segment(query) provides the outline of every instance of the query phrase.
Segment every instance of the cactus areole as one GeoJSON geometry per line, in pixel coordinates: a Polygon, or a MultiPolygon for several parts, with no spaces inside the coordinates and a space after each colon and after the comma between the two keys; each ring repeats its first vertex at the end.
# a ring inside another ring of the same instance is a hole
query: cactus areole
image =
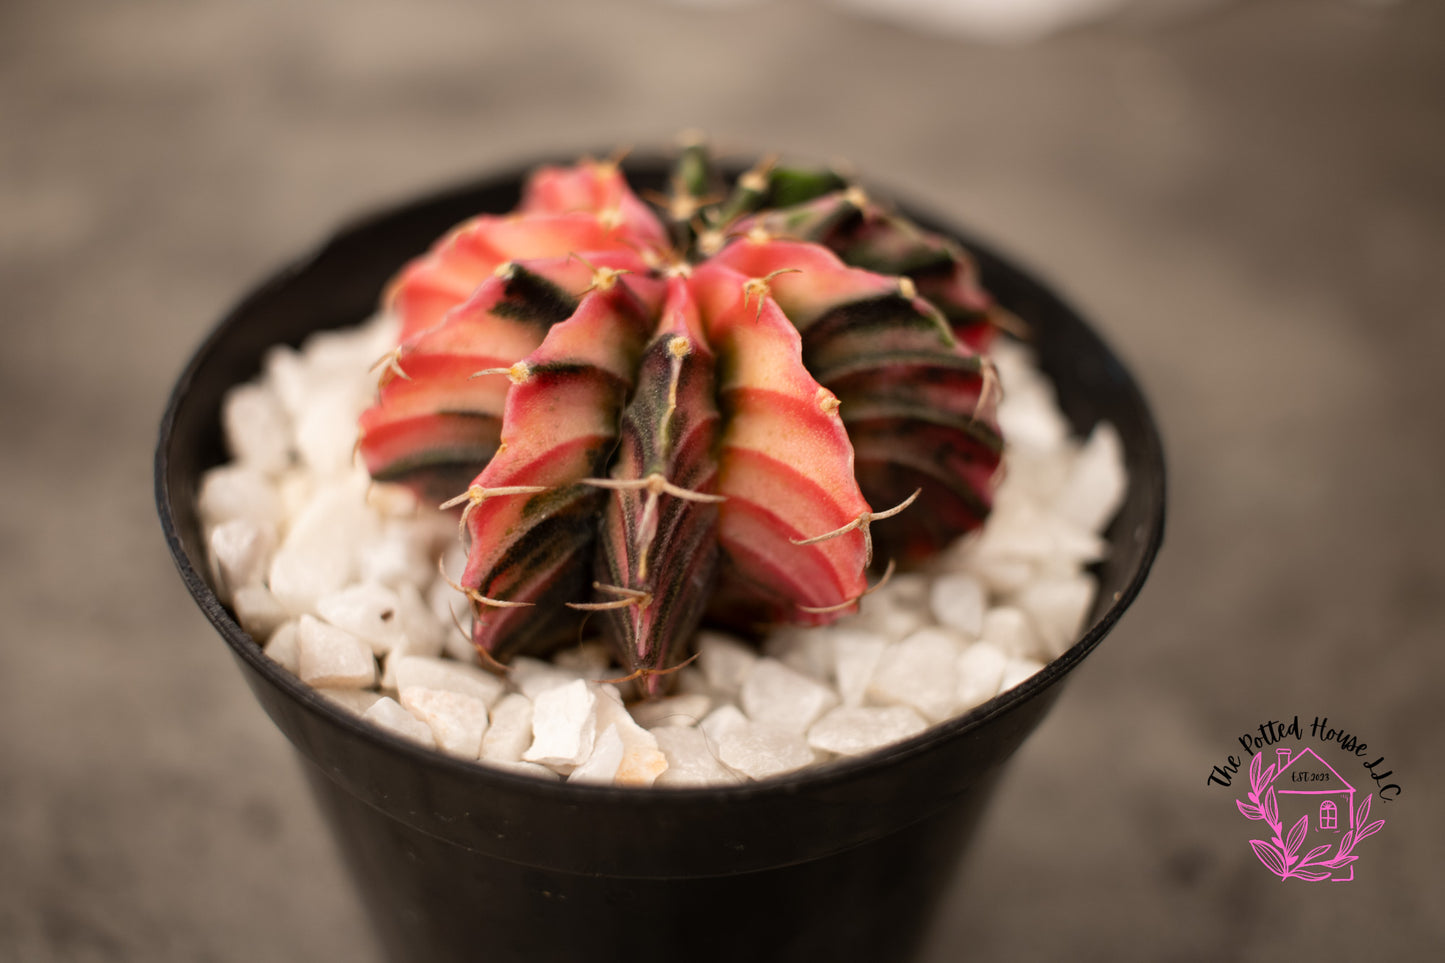
{"type": "Polygon", "coordinates": [[[668,196],[640,199],[614,161],[536,169],[511,215],[482,215],[455,228],[392,280],[385,302],[402,323],[399,344],[382,364],[378,400],[362,417],[359,449],[374,479],[404,484],[458,514],[469,554],[458,588],[472,601],[474,646],[493,664],[575,643],[600,626],[643,695],[662,693],[704,619],[752,632],[777,623],[821,625],[857,609],[860,599],[896,565],[917,564],[984,520],[1003,447],[996,422],[997,382],[983,349],[1001,317],[963,249],[876,203],[834,172],[759,165],[726,187],[703,147],[683,148],[668,196]]]}

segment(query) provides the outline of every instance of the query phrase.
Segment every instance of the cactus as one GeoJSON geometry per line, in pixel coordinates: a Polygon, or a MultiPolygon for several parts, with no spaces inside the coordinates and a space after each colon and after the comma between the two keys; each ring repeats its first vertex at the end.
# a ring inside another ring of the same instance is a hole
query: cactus
{"type": "Polygon", "coordinates": [[[383,363],[377,402],[361,418],[359,449],[374,479],[401,482],[458,513],[470,553],[458,586],[473,604],[472,642],[494,664],[577,641],[588,618],[601,619],[620,660],[645,696],[662,692],[703,618],[751,631],[775,623],[824,624],[856,609],[872,578],[926,558],[985,518],[1002,446],[996,423],[997,381],[982,348],[1005,317],[979,286],[974,265],[960,247],[871,201],[836,172],[758,165],[726,192],[703,146],[683,149],[668,195],[645,201],[632,192],[617,162],[591,161],[534,171],[513,214],[480,216],[458,227],[399,273],[385,299],[402,323],[399,345],[383,363]]]}

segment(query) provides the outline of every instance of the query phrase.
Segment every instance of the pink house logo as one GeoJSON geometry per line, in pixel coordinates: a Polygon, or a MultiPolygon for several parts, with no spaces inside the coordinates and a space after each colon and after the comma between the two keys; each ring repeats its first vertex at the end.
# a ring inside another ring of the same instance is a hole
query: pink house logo
{"type": "Polygon", "coordinates": [[[1351,881],[1354,877],[1355,848],[1363,840],[1379,831],[1385,820],[1368,821],[1372,792],[1361,793],[1310,748],[1298,752],[1278,747],[1274,762],[1265,767],[1266,753],[1255,754],[1250,765],[1250,790],[1246,799],[1235,799],[1239,811],[1250,820],[1265,822],[1272,833],[1270,838],[1249,840],[1258,860],[1280,879],[1299,879],[1307,881],[1351,881]]]}

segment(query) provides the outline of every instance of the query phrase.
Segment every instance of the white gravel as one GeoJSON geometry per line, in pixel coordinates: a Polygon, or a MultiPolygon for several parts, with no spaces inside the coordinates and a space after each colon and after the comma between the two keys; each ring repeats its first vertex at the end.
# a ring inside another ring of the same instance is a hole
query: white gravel
{"type": "Polygon", "coordinates": [[[347,631],[328,624],[310,615],[303,615],[300,620],[297,636],[298,660],[298,673],[301,679],[312,686],[338,688],[370,688],[377,681],[377,667],[370,648],[365,641],[347,631]]]}
{"type": "Polygon", "coordinates": [[[840,707],[827,714],[808,730],[808,742],[815,749],[842,755],[856,755],[872,751],[917,734],[927,728],[929,723],[909,706],[885,706],[881,707],[840,707]]]}
{"type": "Polygon", "coordinates": [[[716,630],[699,632],[697,662],[680,671],[673,696],[627,707],[610,679],[624,675],[596,639],[547,660],[517,659],[505,680],[481,667],[462,630],[470,616],[466,601],[437,574],[437,558],[454,580],[466,560],[452,519],[393,486],[372,485],[352,456],[356,419],[373,398],[372,363],[392,346],[396,325],[385,316],[353,330],[318,334],[299,350],[279,347],[269,352],[261,379],[228,392],[221,420],[234,461],[207,473],[198,497],[217,588],[267,655],[336,703],[383,728],[454,756],[538,777],[630,786],[720,785],[774,776],[882,748],[968,710],[1024,681],[1073,644],[1085,627],[1097,585],[1085,568],[1107,551],[1101,533],[1127,490],[1120,438],[1104,423],[1083,441],[1071,439],[1049,383],[1024,347],[1003,339],[992,350],[1005,391],[998,416],[1008,442],[1004,474],[988,525],[952,546],[925,571],[902,573],[863,601],[860,613],[819,629],[780,628],[758,648],[716,630]]]}
{"type": "Polygon", "coordinates": [[[400,705],[429,727],[439,749],[462,758],[473,760],[479,758],[482,740],[488,725],[488,712],[486,703],[480,699],[450,690],[429,688],[422,686],[409,686],[400,691],[400,705]]]}

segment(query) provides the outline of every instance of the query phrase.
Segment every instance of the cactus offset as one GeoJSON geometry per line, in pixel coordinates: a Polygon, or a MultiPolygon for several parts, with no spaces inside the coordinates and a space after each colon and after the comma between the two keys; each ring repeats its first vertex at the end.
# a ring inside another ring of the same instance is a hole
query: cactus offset
{"type": "Polygon", "coordinates": [[[657,694],[704,617],[750,629],[776,623],[824,624],[857,607],[873,570],[924,559],[986,517],[1002,445],[994,416],[997,382],[981,348],[1004,317],[978,285],[975,267],[959,246],[875,204],[834,172],[758,166],[725,195],[702,147],[686,147],[658,214],[632,192],[615,162],[535,171],[516,213],[478,217],[454,230],[397,276],[386,298],[403,325],[399,347],[384,361],[377,403],[361,419],[360,451],[374,478],[402,482],[459,513],[470,551],[459,587],[474,604],[473,642],[492,661],[545,652],[578,638],[585,618],[598,618],[644,694],[657,694]]]}

